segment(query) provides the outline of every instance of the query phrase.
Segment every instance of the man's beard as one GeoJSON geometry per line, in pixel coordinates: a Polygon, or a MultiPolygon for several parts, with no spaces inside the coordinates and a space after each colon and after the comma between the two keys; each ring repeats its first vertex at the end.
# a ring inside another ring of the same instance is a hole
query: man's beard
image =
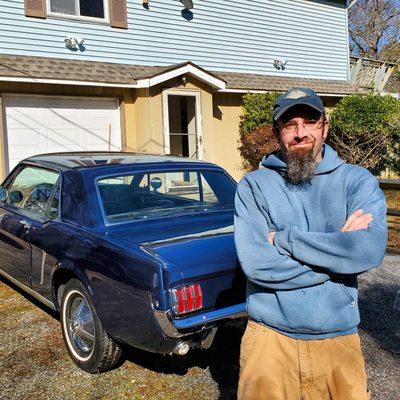
{"type": "Polygon", "coordinates": [[[313,151],[314,149],[314,145],[311,149],[290,151],[287,154],[287,161],[286,176],[289,181],[294,184],[309,183],[312,179],[315,173],[317,163],[316,163],[313,151]]]}

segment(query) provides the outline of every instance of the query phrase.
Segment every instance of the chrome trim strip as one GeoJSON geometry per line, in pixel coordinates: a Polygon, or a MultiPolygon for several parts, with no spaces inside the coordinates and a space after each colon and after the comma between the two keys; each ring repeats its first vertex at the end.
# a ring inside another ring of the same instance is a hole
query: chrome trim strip
{"type": "Polygon", "coordinates": [[[44,283],[44,273],[45,263],[47,255],[47,253],[46,252],[42,250],[42,255],[41,268],[41,272],[40,285],[43,285],[44,283]]]}
{"type": "Polygon", "coordinates": [[[18,281],[17,280],[0,269],[0,274],[20,288],[25,291],[33,297],[47,306],[56,312],[56,308],[54,304],[49,300],[42,296],[38,293],[32,289],[18,281]]]}
{"type": "Polygon", "coordinates": [[[179,332],[179,329],[185,329],[197,327],[202,330],[205,324],[227,319],[236,319],[246,317],[247,313],[245,307],[245,303],[241,303],[236,305],[223,308],[224,309],[215,310],[180,319],[176,319],[172,320],[171,313],[170,311],[165,311],[153,309],[155,317],[159,325],[166,336],[173,338],[178,338],[192,334],[195,332],[185,333],[179,332]]]}
{"type": "MultiPolygon", "coordinates": [[[[165,239],[145,242],[141,243],[141,246],[152,246],[166,243],[179,241],[187,239],[197,238],[208,237],[226,234],[230,234],[234,232],[233,225],[229,225],[222,228],[215,229],[186,235],[182,235],[165,239]]],[[[227,210],[217,210],[220,211],[230,211],[226,209],[227,210]]]]}

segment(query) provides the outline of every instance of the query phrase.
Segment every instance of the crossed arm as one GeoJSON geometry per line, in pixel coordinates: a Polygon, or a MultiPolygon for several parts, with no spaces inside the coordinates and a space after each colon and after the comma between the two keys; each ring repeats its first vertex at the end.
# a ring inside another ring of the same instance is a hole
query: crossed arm
{"type": "Polygon", "coordinates": [[[306,287],[321,283],[329,279],[331,274],[357,274],[379,265],[384,255],[386,243],[386,214],[385,199],[377,184],[376,179],[372,177],[361,182],[349,195],[348,208],[352,212],[339,232],[305,232],[293,227],[277,232],[270,232],[271,223],[268,212],[262,205],[265,201],[261,197],[256,188],[244,179],[239,186],[236,198],[235,231],[235,239],[238,255],[243,269],[249,280],[267,288],[276,289],[288,289],[306,287]]]}
{"type": "MultiPolygon", "coordinates": [[[[347,232],[354,231],[362,229],[367,229],[370,223],[373,219],[372,214],[368,213],[364,213],[362,209],[358,209],[349,216],[340,231],[343,232],[347,232]]],[[[272,245],[274,245],[274,240],[276,232],[272,231],[268,233],[268,242],[272,245]]]]}
{"type": "Polygon", "coordinates": [[[277,248],[269,243],[267,234],[270,230],[271,223],[268,212],[264,206],[264,201],[254,187],[244,178],[238,186],[235,201],[235,243],[238,257],[244,272],[250,281],[267,289],[282,290],[294,289],[316,285],[329,280],[329,275],[322,272],[317,272],[308,266],[299,262],[290,256],[278,252],[277,248]]]}

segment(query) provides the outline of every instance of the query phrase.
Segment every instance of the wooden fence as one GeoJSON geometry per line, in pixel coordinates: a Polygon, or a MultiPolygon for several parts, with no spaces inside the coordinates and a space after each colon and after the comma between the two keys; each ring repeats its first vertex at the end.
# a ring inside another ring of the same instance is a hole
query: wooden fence
{"type": "Polygon", "coordinates": [[[388,232],[388,240],[387,251],[390,252],[400,254],[400,180],[383,180],[382,178],[379,182],[381,188],[384,192],[386,196],[388,209],[387,210],[388,232]]]}

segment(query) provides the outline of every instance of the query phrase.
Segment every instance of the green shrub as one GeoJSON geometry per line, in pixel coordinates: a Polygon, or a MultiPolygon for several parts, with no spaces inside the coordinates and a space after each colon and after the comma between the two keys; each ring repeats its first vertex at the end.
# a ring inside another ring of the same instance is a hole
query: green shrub
{"type": "MultiPolygon", "coordinates": [[[[390,125],[389,151],[387,157],[387,165],[392,169],[398,174],[400,175],[400,111],[398,111],[391,120],[390,125]]],[[[397,102],[400,103],[400,100],[397,102]]]]}
{"type": "Polygon", "coordinates": [[[270,92],[257,94],[246,94],[243,98],[243,115],[241,116],[240,129],[239,151],[244,160],[244,166],[246,170],[251,170],[256,169],[263,155],[270,151],[276,150],[276,140],[272,133],[272,113],[274,102],[281,93],[270,92]]]}
{"type": "Polygon", "coordinates": [[[354,95],[343,98],[330,113],[330,134],[329,141],[341,157],[348,162],[366,167],[375,174],[380,172],[385,166],[390,165],[394,168],[399,167],[400,153],[399,145],[400,109],[400,101],[390,96],[370,95],[354,95]]]}

